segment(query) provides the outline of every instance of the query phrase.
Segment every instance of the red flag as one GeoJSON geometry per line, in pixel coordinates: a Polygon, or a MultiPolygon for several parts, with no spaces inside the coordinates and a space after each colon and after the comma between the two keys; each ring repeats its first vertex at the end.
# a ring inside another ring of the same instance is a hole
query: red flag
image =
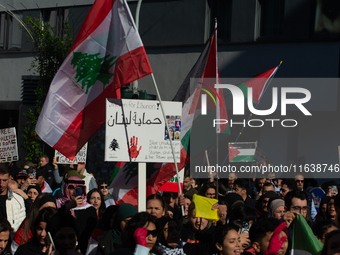
{"type": "Polygon", "coordinates": [[[91,9],[68,55],[52,82],[36,127],[37,134],[49,145],[69,158],[73,158],[80,149],[105,122],[105,98],[120,98],[120,92],[119,88],[140,78],[152,73],[144,48],[138,33],[135,28],[133,20],[125,0],[96,0],[91,9]]]}

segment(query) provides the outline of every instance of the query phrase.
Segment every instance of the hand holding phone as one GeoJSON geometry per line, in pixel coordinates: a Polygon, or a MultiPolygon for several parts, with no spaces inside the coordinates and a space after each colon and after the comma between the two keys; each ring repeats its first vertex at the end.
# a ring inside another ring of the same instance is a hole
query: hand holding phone
{"type": "Polygon", "coordinates": [[[75,197],[82,196],[82,189],[80,188],[76,188],[75,191],[75,197]]]}
{"type": "Polygon", "coordinates": [[[47,231],[46,242],[47,247],[50,243],[52,246],[52,250],[55,250],[55,247],[53,239],[49,231],[48,233],[47,231]]]}

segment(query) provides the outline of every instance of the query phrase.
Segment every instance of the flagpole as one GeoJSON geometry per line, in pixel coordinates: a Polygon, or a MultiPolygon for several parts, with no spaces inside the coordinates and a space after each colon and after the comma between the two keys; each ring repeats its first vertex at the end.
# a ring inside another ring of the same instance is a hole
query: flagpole
{"type": "MultiPolygon", "coordinates": [[[[168,123],[167,123],[165,114],[159,91],[153,73],[151,73],[151,75],[156,91],[160,105],[160,106],[165,123],[168,134],[170,134],[169,129],[168,123]]],[[[178,182],[179,194],[182,195],[182,191],[181,188],[178,168],[177,163],[175,156],[174,149],[172,141],[172,139],[169,139],[172,153],[174,161],[176,171],[177,181],[178,182]]],[[[135,23],[133,21],[132,24],[134,27],[137,32],[138,30],[135,23]]],[[[184,206],[181,206],[182,212],[183,217],[184,215],[184,206]]],[[[124,4],[127,6],[126,0],[123,0],[124,4]]],[[[132,16],[128,7],[127,10],[131,16],[132,16]]],[[[139,195],[138,196],[139,198],[139,195]]]]}
{"type": "MultiPolygon", "coordinates": [[[[220,83],[219,82],[218,77],[219,77],[218,68],[218,60],[217,51],[218,53],[217,46],[217,18],[215,18],[215,32],[214,30],[215,36],[215,60],[216,80],[216,84],[220,83]]],[[[219,124],[216,128],[216,162],[217,166],[219,162],[219,151],[218,136],[220,132],[220,126],[219,124]]],[[[216,102],[217,100],[216,107],[216,118],[219,119],[220,119],[220,112],[219,101],[216,95],[216,102]]],[[[219,176],[217,171],[216,180],[216,197],[218,200],[219,188],[219,176]]]]}
{"type": "MultiPolygon", "coordinates": [[[[146,163],[144,162],[139,162],[138,165],[138,211],[141,212],[146,210],[146,196],[147,196],[146,192],[146,188],[143,188],[145,185],[147,181],[147,172],[146,163]]],[[[139,17],[142,1],[143,0],[138,0],[136,11],[136,19],[135,28],[138,33],[139,30],[139,17]]],[[[136,80],[132,83],[133,93],[137,93],[138,91],[138,80],[136,80]]]]}
{"type": "MultiPolygon", "coordinates": [[[[152,72],[151,75],[156,91],[160,105],[160,106],[163,116],[168,134],[170,134],[168,124],[166,120],[166,116],[164,110],[160,94],[153,74],[152,72]]],[[[173,156],[175,167],[177,179],[179,191],[179,194],[182,195],[182,192],[180,182],[178,167],[176,159],[173,145],[171,137],[170,136],[169,142],[170,140],[171,151],[173,156]]],[[[182,211],[182,215],[184,216],[184,206],[182,205],[181,207],[182,211]]]]}
{"type": "MultiPolygon", "coordinates": [[[[281,60],[279,64],[271,76],[266,83],[262,94],[254,108],[256,108],[260,102],[261,99],[265,92],[269,86],[270,83],[280,66],[281,66],[282,62],[281,60]]],[[[239,133],[239,134],[236,139],[235,142],[237,142],[239,138],[243,132],[243,131],[245,128],[245,126],[244,125],[242,129],[239,133]]],[[[226,161],[229,156],[229,151],[226,157],[222,163],[221,167],[224,166],[225,161],[226,161]]],[[[252,116],[252,114],[250,114],[247,120],[247,124],[248,122],[252,116]]]]}

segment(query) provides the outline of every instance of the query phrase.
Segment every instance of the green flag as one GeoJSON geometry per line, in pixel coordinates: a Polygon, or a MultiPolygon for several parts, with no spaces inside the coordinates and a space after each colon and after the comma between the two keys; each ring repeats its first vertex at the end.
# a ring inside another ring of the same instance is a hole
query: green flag
{"type": "Polygon", "coordinates": [[[323,245],[316,237],[313,233],[311,228],[309,226],[306,221],[301,214],[298,214],[295,219],[293,223],[293,230],[292,251],[291,255],[308,255],[306,254],[316,255],[320,253],[323,247],[323,245]]]}

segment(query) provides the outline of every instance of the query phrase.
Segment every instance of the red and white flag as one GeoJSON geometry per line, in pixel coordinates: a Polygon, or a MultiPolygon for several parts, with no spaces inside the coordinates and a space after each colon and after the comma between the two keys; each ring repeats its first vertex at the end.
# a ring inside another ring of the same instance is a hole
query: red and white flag
{"type": "Polygon", "coordinates": [[[147,75],[152,73],[144,48],[130,12],[125,0],[96,0],[92,7],[75,40],[68,55],[53,80],[36,126],[36,132],[46,143],[67,157],[72,159],[82,147],[105,122],[105,98],[120,98],[120,92],[119,88],[147,75]]]}

